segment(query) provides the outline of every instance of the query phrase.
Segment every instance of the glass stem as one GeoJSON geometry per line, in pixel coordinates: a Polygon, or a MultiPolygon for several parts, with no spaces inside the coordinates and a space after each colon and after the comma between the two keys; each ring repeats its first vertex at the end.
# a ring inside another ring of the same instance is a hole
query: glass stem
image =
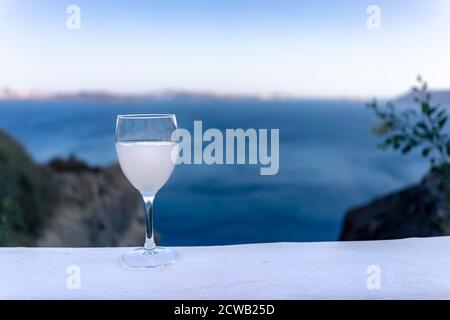
{"type": "Polygon", "coordinates": [[[155,239],[154,240],[153,219],[153,211],[154,195],[143,195],[145,206],[146,231],[146,239],[145,241],[144,248],[148,250],[152,250],[156,248],[155,239]]]}

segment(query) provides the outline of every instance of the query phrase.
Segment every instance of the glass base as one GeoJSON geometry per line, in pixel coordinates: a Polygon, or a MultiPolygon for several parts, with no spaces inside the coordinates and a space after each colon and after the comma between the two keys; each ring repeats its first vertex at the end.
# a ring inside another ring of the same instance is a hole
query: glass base
{"type": "Polygon", "coordinates": [[[163,247],[156,247],[151,250],[141,247],[125,253],[121,256],[120,260],[122,265],[127,268],[138,269],[152,268],[156,267],[165,266],[173,263],[178,259],[178,254],[175,250],[163,247]]]}

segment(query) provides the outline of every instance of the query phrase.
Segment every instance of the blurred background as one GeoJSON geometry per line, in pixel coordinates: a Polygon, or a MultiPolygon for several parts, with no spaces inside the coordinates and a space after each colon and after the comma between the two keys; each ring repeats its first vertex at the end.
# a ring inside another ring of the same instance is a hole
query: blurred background
{"type": "Polygon", "coordinates": [[[370,131],[378,118],[365,104],[373,99],[389,100],[405,108],[414,107],[409,91],[419,73],[428,81],[434,98],[444,105],[450,103],[450,45],[447,40],[450,29],[450,2],[445,0],[428,2],[418,0],[338,1],[185,1],[58,1],[19,1],[0,0],[0,246],[96,246],[141,245],[144,237],[144,217],[139,196],[126,180],[118,167],[114,144],[115,118],[117,114],[138,113],[176,113],[179,127],[192,130],[194,120],[203,120],[203,128],[280,129],[280,170],[276,176],[260,176],[258,165],[179,165],[156,198],[155,223],[159,242],[164,245],[207,245],[283,241],[361,240],[449,234],[450,221],[446,203],[426,178],[429,166],[418,151],[406,155],[377,149],[378,138],[370,131]]]}

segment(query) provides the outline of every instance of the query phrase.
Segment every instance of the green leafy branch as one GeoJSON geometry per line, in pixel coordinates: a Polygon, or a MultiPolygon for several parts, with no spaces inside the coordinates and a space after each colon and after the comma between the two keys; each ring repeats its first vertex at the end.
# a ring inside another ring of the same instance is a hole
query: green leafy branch
{"type": "Polygon", "coordinates": [[[368,104],[369,108],[373,110],[379,121],[373,129],[374,133],[382,138],[382,142],[379,146],[384,149],[389,148],[400,151],[403,154],[407,154],[416,149],[420,149],[422,156],[430,161],[431,169],[437,171],[446,176],[450,173],[450,140],[449,136],[445,131],[445,127],[448,119],[447,110],[440,104],[434,104],[426,82],[419,76],[417,79],[418,85],[413,87],[414,97],[414,101],[420,108],[410,108],[400,111],[389,101],[384,108],[379,106],[377,99],[368,104]]]}

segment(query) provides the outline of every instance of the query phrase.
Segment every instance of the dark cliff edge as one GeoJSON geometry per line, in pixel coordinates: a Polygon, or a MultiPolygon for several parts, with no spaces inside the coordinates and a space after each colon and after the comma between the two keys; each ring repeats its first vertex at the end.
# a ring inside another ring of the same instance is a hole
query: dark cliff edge
{"type": "Polygon", "coordinates": [[[49,164],[52,174],[53,181],[58,190],[52,216],[42,223],[40,233],[34,244],[38,246],[132,246],[141,245],[144,240],[144,214],[142,200],[123,175],[118,165],[113,165],[102,168],[92,168],[80,161],[71,158],[66,161],[59,159],[55,168],[55,160],[49,164]]]}
{"type": "Polygon", "coordinates": [[[0,129],[0,246],[133,246],[142,245],[144,241],[145,227],[143,203],[138,193],[127,181],[117,164],[104,167],[92,167],[72,156],[67,159],[55,159],[44,165],[36,164],[19,143],[0,129]]]}
{"type": "Polygon", "coordinates": [[[0,129],[0,246],[21,246],[28,245],[39,235],[41,223],[51,217],[52,211],[56,202],[56,194],[57,188],[52,182],[52,172],[48,167],[35,164],[25,151],[24,148],[5,132],[0,129]]]}
{"type": "Polygon", "coordinates": [[[421,237],[442,236],[450,234],[450,204],[448,193],[441,188],[436,175],[430,173],[424,177],[420,183],[376,199],[369,203],[349,210],[346,214],[340,238],[341,241],[397,239],[413,237],[421,237]]]}

